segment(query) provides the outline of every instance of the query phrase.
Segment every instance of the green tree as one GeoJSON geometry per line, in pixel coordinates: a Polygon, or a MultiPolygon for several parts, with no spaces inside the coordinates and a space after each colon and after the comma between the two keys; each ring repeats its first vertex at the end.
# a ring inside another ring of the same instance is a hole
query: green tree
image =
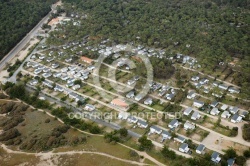
{"type": "Polygon", "coordinates": [[[145,135],[141,137],[138,139],[139,144],[140,142],[139,150],[145,151],[144,150],[148,151],[152,149],[153,148],[153,144],[151,140],[148,140],[146,136],[145,135]]]}
{"type": "Polygon", "coordinates": [[[177,157],[175,152],[171,150],[169,150],[169,149],[165,144],[162,150],[161,149],[161,154],[166,158],[173,160],[177,158],[175,157],[177,157]]]}

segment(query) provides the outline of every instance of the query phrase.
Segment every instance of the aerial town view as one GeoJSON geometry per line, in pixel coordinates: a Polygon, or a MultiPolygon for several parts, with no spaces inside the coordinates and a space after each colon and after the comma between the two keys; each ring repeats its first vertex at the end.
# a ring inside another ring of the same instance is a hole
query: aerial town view
{"type": "Polygon", "coordinates": [[[128,166],[132,165],[147,166],[250,166],[250,0],[245,0],[0,0],[0,146],[0,166],[128,166]]]}

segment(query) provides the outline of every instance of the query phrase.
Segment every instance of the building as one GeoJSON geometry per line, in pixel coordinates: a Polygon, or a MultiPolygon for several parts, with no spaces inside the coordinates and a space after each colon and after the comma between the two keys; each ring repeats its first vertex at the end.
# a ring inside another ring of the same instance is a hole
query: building
{"type": "Polygon", "coordinates": [[[228,85],[222,84],[221,84],[217,87],[220,88],[222,90],[227,90],[228,89],[228,85]]]}
{"type": "Polygon", "coordinates": [[[194,99],[193,106],[194,106],[198,108],[200,108],[204,106],[204,102],[203,101],[195,100],[194,99]]]}
{"type": "Polygon", "coordinates": [[[65,81],[69,79],[69,76],[68,75],[64,75],[60,78],[64,81],[65,81]]]}
{"type": "Polygon", "coordinates": [[[59,71],[58,73],[54,73],[53,76],[53,77],[58,78],[62,76],[62,75],[59,71]]]}
{"type": "Polygon", "coordinates": [[[194,76],[190,79],[193,81],[198,81],[199,80],[199,76],[194,76]]]}
{"type": "Polygon", "coordinates": [[[190,149],[189,148],[187,143],[182,143],[180,147],[179,146],[179,151],[184,153],[188,153],[190,149]]]}
{"type": "Polygon", "coordinates": [[[236,123],[242,122],[242,117],[237,114],[234,114],[231,119],[231,122],[236,123]]]}
{"type": "Polygon", "coordinates": [[[139,94],[136,95],[135,98],[136,101],[140,101],[144,96],[144,95],[139,93],[139,94]]]}
{"type": "Polygon", "coordinates": [[[201,116],[198,111],[194,111],[194,112],[191,117],[192,120],[195,120],[200,119],[201,116]]]}
{"type": "Polygon", "coordinates": [[[144,121],[139,119],[137,122],[137,125],[141,128],[147,128],[148,127],[148,123],[144,121]]]}
{"type": "Polygon", "coordinates": [[[175,138],[174,137],[174,141],[181,142],[179,143],[184,143],[186,139],[184,137],[178,136],[175,138]]]}
{"type": "Polygon", "coordinates": [[[118,119],[125,120],[129,117],[130,114],[126,112],[119,112],[118,119]]]}
{"type": "Polygon", "coordinates": [[[68,70],[68,68],[66,67],[62,68],[61,71],[62,73],[66,73],[68,70]]]}
{"type": "Polygon", "coordinates": [[[59,67],[59,64],[57,63],[53,63],[51,67],[53,68],[51,69],[55,69],[59,67]]]}
{"type": "Polygon", "coordinates": [[[81,59],[83,62],[90,64],[94,61],[93,60],[85,56],[82,56],[81,59]]]}
{"type": "Polygon", "coordinates": [[[46,80],[42,82],[43,85],[49,87],[49,88],[53,88],[53,83],[46,80]]]}
{"type": "Polygon", "coordinates": [[[138,119],[132,116],[129,116],[127,119],[128,122],[131,123],[137,123],[138,119]]]}
{"type": "Polygon", "coordinates": [[[54,91],[56,91],[63,92],[64,90],[64,88],[58,85],[56,85],[54,89],[54,91]]]}
{"type": "Polygon", "coordinates": [[[170,101],[172,101],[174,99],[175,95],[176,94],[171,94],[173,93],[169,94],[166,94],[166,99],[170,101]]]}
{"type": "Polygon", "coordinates": [[[239,110],[239,108],[237,107],[232,107],[234,108],[230,109],[230,111],[232,114],[236,114],[239,110]]]}
{"type": "Polygon", "coordinates": [[[205,153],[204,149],[205,151],[205,146],[202,144],[200,144],[196,149],[196,153],[199,154],[204,154],[205,153]]]}
{"type": "Polygon", "coordinates": [[[174,129],[178,127],[179,125],[179,123],[177,119],[173,119],[168,125],[168,126],[170,129],[174,129]]]}
{"type": "Polygon", "coordinates": [[[48,77],[52,76],[52,73],[48,72],[49,73],[44,73],[41,75],[45,78],[49,78],[48,77]]]}
{"type": "Polygon", "coordinates": [[[135,92],[133,91],[131,91],[125,95],[127,96],[125,97],[129,98],[133,98],[135,96],[135,92]]]}
{"type": "Polygon", "coordinates": [[[127,81],[127,85],[133,85],[136,81],[133,79],[127,81]]]}
{"type": "Polygon", "coordinates": [[[162,129],[154,125],[155,126],[151,126],[150,129],[150,133],[162,134],[160,133],[162,133],[162,129]]]}
{"type": "Polygon", "coordinates": [[[77,67],[76,66],[70,66],[67,68],[71,71],[73,71],[77,70],[77,67]]]}
{"type": "Polygon", "coordinates": [[[30,81],[29,84],[33,86],[37,85],[38,81],[39,80],[34,79],[30,81]]]}
{"type": "Polygon", "coordinates": [[[232,115],[228,112],[230,111],[224,111],[221,115],[222,118],[228,118],[232,115]]]}
{"type": "Polygon", "coordinates": [[[122,99],[116,98],[117,99],[113,99],[111,102],[112,105],[127,109],[129,105],[123,100],[122,99]]]}
{"type": "Polygon", "coordinates": [[[211,160],[216,163],[218,164],[221,160],[220,155],[218,152],[213,152],[211,156],[211,160]]]}
{"type": "Polygon", "coordinates": [[[196,97],[196,93],[193,91],[192,91],[188,93],[187,98],[190,99],[194,99],[196,97]]]}
{"type": "Polygon", "coordinates": [[[219,103],[220,102],[214,101],[209,105],[212,107],[216,107],[219,103]]]}
{"type": "Polygon", "coordinates": [[[41,73],[42,71],[42,69],[35,69],[34,72],[35,75],[37,75],[41,73]]]}
{"type": "Polygon", "coordinates": [[[183,113],[184,115],[189,116],[192,111],[192,107],[189,107],[185,109],[183,113]]]}
{"type": "Polygon", "coordinates": [[[201,79],[199,83],[202,85],[206,84],[210,81],[208,79],[204,78],[202,79],[201,79]]]}
{"type": "Polygon", "coordinates": [[[227,162],[228,166],[233,166],[235,162],[235,161],[236,160],[231,158],[227,160],[227,162]]]}
{"type": "Polygon", "coordinates": [[[216,108],[213,108],[210,112],[211,115],[217,115],[221,112],[217,109],[219,108],[214,107],[216,108]]]}
{"type": "Polygon", "coordinates": [[[152,98],[148,97],[150,98],[147,98],[144,102],[145,105],[152,105],[153,101],[152,98]]]}
{"type": "Polygon", "coordinates": [[[95,110],[95,106],[90,104],[86,104],[84,108],[84,110],[90,111],[94,111],[95,110]]]}
{"type": "Polygon", "coordinates": [[[78,84],[75,85],[71,88],[75,91],[79,89],[80,89],[81,86],[78,84]]]}
{"type": "Polygon", "coordinates": [[[187,130],[191,130],[195,129],[195,125],[191,124],[190,122],[186,121],[184,125],[184,129],[187,130]]]}
{"type": "Polygon", "coordinates": [[[220,109],[224,111],[228,109],[228,105],[223,104],[220,109]]]}
{"type": "Polygon", "coordinates": [[[230,93],[240,93],[240,90],[233,87],[229,87],[228,90],[230,93]]]}
{"type": "Polygon", "coordinates": [[[91,71],[95,69],[95,66],[93,65],[90,66],[89,67],[88,65],[87,70],[91,71]]]}
{"type": "Polygon", "coordinates": [[[163,140],[167,139],[171,139],[171,135],[168,131],[164,130],[163,129],[161,134],[163,138],[163,140]]]}
{"type": "Polygon", "coordinates": [[[240,113],[240,117],[241,115],[244,119],[249,113],[248,111],[242,111],[244,112],[240,113]]]}
{"type": "Polygon", "coordinates": [[[216,81],[214,83],[213,81],[213,86],[216,87],[218,87],[220,83],[216,81]]]}

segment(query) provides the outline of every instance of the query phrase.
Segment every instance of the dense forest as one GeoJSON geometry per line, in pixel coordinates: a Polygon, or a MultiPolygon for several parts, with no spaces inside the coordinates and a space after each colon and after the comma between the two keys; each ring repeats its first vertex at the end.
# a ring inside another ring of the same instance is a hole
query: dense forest
{"type": "Polygon", "coordinates": [[[1,21],[0,28],[0,60],[30,31],[51,9],[50,10],[50,5],[51,5],[57,1],[58,0],[0,0],[0,23],[1,21]]]}
{"type": "Polygon", "coordinates": [[[245,97],[249,98],[250,86],[250,66],[249,25],[250,21],[249,4],[248,0],[132,0],[84,0],[63,0],[66,12],[69,17],[72,14],[82,16],[87,16],[81,22],[81,26],[65,25],[58,28],[64,31],[56,31],[51,34],[54,36],[47,41],[51,44],[62,44],[65,42],[80,39],[87,34],[104,38],[108,38],[119,43],[123,43],[132,42],[158,48],[163,48],[167,50],[167,56],[177,53],[182,53],[196,57],[203,67],[211,71],[222,61],[227,62],[231,62],[234,58],[238,58],[242,67],[235,72],[235,83],[243,87],[242,90],[245,97]]]}

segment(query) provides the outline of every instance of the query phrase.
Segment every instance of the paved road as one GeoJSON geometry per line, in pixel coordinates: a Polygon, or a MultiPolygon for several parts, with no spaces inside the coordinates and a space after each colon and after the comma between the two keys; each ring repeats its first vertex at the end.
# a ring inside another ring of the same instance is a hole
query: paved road
{"type": "Polygon", "coordinates": [[[36,35],[39,29],[41,29],[41,27],[45,22],[46,24],[51,14],[54,10],[52,7],[52,10],[37,24],[23,39],[8,53],[0,62],[0,70],[2,70],[5,66],[5,64],[9,62],[16,54],[22,50],[22,49],[30,40],[32,38],[36,35]]]}

